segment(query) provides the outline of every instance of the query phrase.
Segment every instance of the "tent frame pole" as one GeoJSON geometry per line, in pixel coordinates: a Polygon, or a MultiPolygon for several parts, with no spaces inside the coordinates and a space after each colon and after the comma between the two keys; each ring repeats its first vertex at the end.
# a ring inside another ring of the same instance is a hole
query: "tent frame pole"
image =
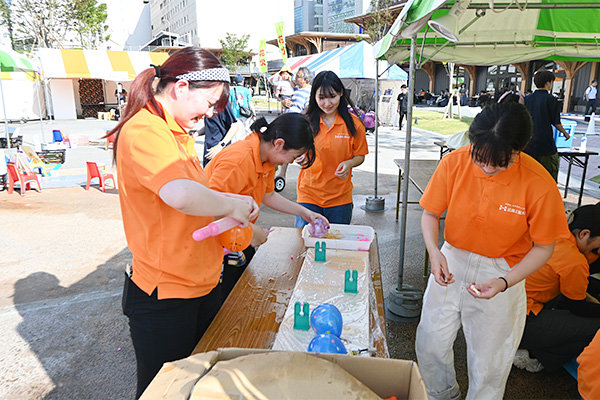
{"type": "Polygon", "coordinates": [[[10,138],[9,127],[7,119],[7,115],[5,103],[5,99],[3,87],[2,79],[0,79],[0,94],[2,102],[3,113],[6,139],[7,141],[7,149],[11,148],[10,138]]]}
{"type": "Polygon", "coordinates": [[[375,135],[374,174],[374,196],[366,197],[365,204],[362,208],[366,211],[371,212],[385,212],[385,198],[378,196],[378,148],[379,102],[379,60],[375,57],[375,95],[374,93],[375,101],[375,129],[374,131],[375,135]]]}
{"type": "Polygon", "coordinates": [[[423,295],[420,289],[412,286],[403,284],[403,275],[405,259],[405,250],[407,219],[408,197],[410,174],[410,157],[412,134],[412,123],[416,66],[416,39],[412,36],[411,41],[410,64],[409,75],[408,80],[409,86],[408,90],[407,119],[404,162],[402,174],[402,205],[400,235],[398,275],[397,286],[390,291],[386,304],[389,312],[388,316],[394,320],[414,319],[420,315],[423,295]]]}

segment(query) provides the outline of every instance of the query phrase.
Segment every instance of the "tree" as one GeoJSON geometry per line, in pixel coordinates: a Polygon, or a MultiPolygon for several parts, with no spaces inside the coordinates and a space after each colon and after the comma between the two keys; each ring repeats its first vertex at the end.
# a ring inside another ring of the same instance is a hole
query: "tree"
{"type": "Polygon", "coordinates": [[[242,62],[246,63],[251,56],[251,52],[246,50],[249,37],[249,35],[243,35],[240,37],[234,34],[226,33],[225,40],[219,39],[223,52],[221,56],[221,60],[223,64],[234,71],[235,71],[242,62]]]}
{"type": "Polygon", "coordinates": [[[397,0],[371,0],[370,7],[369,6],[370,11],[362,23],[363,33],[369,36],[368,42],[372,44],[375,43],[385,36],[396,19],[397,13],[391,12],[390,7],[401,3],[397,0]]]}
{"type": "Polygon", "coordinates": [[[63,48],[67,42],[77,44],[83,48],[96,48],[98,44],[108,40],[108,36],[104,36],[106,30],[107,6],[94,0],[0,0],[0,23],[7,26],[10,34],[12,32],[12,42],[14,50],[31,50],[36,47],[47,48],[63,48]]]}
{"type": "Polygon", "coordinates": [[[13,31],[12,16],[12,12],[10,7],[10,3],[7,2],[7,0],[0,0],[0,25],[6,25],[7,27],[12,48],[14,48],[14,38],[13,31]]]}
{"type": "Polygon", "coordinates": [[[108,27],[105,23],[107,16],[107,4],[97,4],[97,0],[72,0],[69,18],[72,30],[78,34],[81,46],[84,48],[97,48],[97,45],[109,39],[110,35],[103,36],[108,27]]]}
{"type": "Polygon", "coordinates": [[[62,47],[62,43],[68,30],[67,8],[68,0],[13,0],[11,4],[12,12],[12,22],[15,35],[15,45],[22,48],[29,47],[62,47]]]}

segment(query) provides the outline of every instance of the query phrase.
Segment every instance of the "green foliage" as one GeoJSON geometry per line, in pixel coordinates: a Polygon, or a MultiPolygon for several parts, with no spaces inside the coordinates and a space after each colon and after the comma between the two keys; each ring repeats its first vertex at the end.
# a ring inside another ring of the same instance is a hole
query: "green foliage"
{"type": "Polygon", "coordinates": [[[97,0],[0,0],[0,24],[8,26],[14,50],[30,50],[35,47],[50,48],[59,48],[74,44],[84,48],[95,48],[109,38],[104,34],[108,28],[105,23],[107,17],[106,4],[98,4],[97,0]]]}
{"type": "Polygon", "coordinates": [[[221,62],[230,69],[235,72],[238,66],[242,64],[246,64],[251,56],[250,51],[246,50],[249,37],[249,35],[243,35],[240,37],[234,34],[226,33],[225,40],[220,39],[219,41],[223,50],[223,53],[221,57],[221,62]]]}
{"type": "Polygon", "coordinates": [[[107,16],[107,4],[97,4],[97,0],[72,0],[70,7],[70,13],[69,18],[72,30],[76,32],[79,36],[82,48],[97,48],[97,45],[109,39],[103,36],[108,27],[105,23],[107,16]]]}
{"type": "Polygon", "coordinates": [[[386,35],[396,18],[394,14],[389,10],[390,6],[397,4],[398,0],[371,0],[370,7],[370,12],[362,25],[363,29],[363,33],[369,36],[368,42],[372,44],[378,41],[386,35]]]}
{"type": "Polygon", "coordinates": [[[418,123],[412,126],[415,128],[447,135],[451,135],[463,131],[468,130],[473,118],[464,116],[459,120],[457,115],[452,119],[443,119],[443,107],[440,112],[434,111],[427,111],[414,108],[413,117],[418,119],[418,123]]]}

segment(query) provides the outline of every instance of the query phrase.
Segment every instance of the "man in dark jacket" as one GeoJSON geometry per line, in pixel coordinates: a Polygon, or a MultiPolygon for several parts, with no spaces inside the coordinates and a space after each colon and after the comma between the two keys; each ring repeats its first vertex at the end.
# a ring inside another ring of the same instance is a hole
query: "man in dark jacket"
{"type": "Polygon", "coordinates": [[[403,121],[407,114],[408,102],[407,87],[408,86],[403,84],[401,87],[401,91],[397,98],[398,103],[399,123],[399,130],[402,130],[402,127],[403,121]]]}

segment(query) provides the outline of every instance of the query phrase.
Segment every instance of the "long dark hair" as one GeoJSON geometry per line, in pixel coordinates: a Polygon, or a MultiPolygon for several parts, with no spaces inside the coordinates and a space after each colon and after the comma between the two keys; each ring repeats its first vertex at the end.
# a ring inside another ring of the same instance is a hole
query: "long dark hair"
{"type": "Polygon", "coordinates": [[[348,93],[339,77],[333,71],[322,71],[316,75],[313,81],[308,107],[306,113],[316,135],[319,132],[321,116],[323,112],[318,105],[316,99],[316,95],[319,88],[324,96],[331,97],[341,94],[340,102],[337,110],[344,121],[348,130],[353,137],[356,133],[356,129],[353,118],[348,110],[348,105],[353,109],[357,108],[351,100],[348,93]]]}
{"type": "MultiPolygon", "coordinates": [[[[164,119],[165,115],[154,95],[163,92],[169,83],[179,81],[176,77],[190,72],[213,68],[220,68],[221,64],[215,56],[207,50],[197,47],[188,47],[176,51],[159,67],[149,68],[140,73],[132,83],[126,108],[120,122],[105,136],[115,135],[115,140],[113,146],[113,159],[116,164],[117,148],[120,131],[125,123],[144,107],[148,106],[152,112],[164,119]],[[160,75],[155,91],[153,87],[154,79],[160,75]]],[[[221,85],[223,88],[223,92],[216,106],[217,113],[224,109],[228,101],[229,93],[229,84],[221,81],[190,81],[189,86],[194,89],[203,88],[210,88],[221,85]]]]}
{"type": "Polygon", "coordinates": [[[475,117],[470,126],[468,135],[471,143],[471,156],[474,161],[501,167],[507,167],[514,151],[522,151],[531,139],[533,128],[533,124],[530,114],[525,106],[518,103],[509,102],[507,103],[496,103],[486,107],[475,117]]]}
{"type": "Polygon", "coordinates": [[[280,138],[284,140],[284,150],[292,149],[297,150],[302,150],[306,149],[306,157],[307,161],[303,168],[308,168],[313,164],[316,156],[314,144],[314,132],[309,119],[304,115],[299,113],[292,112],[282,114],[269,124],[264,117],[257,120],[250,126],[251,130],[259,134],[262,142],[272,142],[276,139],[280,138]]]}

